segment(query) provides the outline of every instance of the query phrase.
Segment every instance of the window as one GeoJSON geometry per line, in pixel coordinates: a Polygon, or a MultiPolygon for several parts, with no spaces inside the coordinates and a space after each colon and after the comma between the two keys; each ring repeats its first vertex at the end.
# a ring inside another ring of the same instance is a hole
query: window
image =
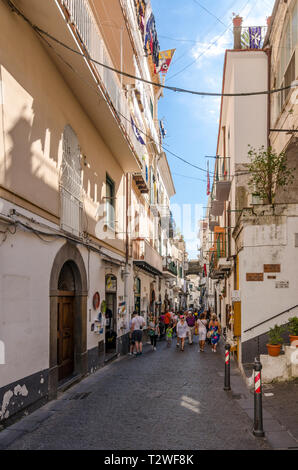
{"type": "Polygon", "coordinates": [[[108,174],[106,176],[106,222],[109,228],[113,230],[115,230],[115,185],[114,181],[110,178],[108,174]]]}
{"type": "Polygon", "coordinates": [[[81,234],[82,205],[81,196],[82,198],[81,175],[80,150],[78,140],[76,135],[71,126],[67,125],[64,130],[63,137],[63,152],[61,169],[60,186],[61,208],[61,228],[77,236],[81,234]]]}

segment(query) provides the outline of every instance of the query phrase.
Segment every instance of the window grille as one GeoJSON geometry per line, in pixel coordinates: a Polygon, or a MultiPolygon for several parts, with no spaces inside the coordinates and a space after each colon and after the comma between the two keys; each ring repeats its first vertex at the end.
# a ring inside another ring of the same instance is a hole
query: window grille
{"type": "Polygon", "coordinates": [[[60,183],[61,207],[61,228],[79,237],[81,233],[82,205],[82,192],[81,175],[80,154],[80,150],[76,134],[70,126],[66,126],[63,135],[63,155],[62,159],[60,183]]]}

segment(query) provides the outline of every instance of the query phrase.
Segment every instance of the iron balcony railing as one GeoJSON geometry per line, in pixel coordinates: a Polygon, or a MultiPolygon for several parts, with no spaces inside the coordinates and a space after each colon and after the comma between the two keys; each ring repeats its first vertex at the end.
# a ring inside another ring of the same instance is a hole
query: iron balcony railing
{"type": "Polygon", "coordinates": [[[171,273],[176,276],[178,275],[178,273],[177,264],[173,261],[170,262],[166,261],[164,267],[163,265],[163,270],[171,273]]]}
{"type": "MultiPolygon", "coordinates": [[[[87,0],[59,0],[59,2],[67,11],[69,15],[69,21],[83,44],[84,48],[90,57],[94,60],[110,67],[114,67],[106,48],[98,26],[95,19],[92,11],[87,0]]],[[[116,73],[92,61],[92,69],[95,70],[110,99],[122,128],[129,139],[130,143],[133,147],[141,163],[142,157],[144,151],[144,147],[137,139],[132,127],[129,106],[116,73]]]]}

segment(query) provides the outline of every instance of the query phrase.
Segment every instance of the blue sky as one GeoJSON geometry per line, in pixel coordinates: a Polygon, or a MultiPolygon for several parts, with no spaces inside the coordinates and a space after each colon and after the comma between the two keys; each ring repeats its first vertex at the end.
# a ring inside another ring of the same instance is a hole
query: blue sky
{"type": "MultiPolygon", "coordinates": [[[[234,12],[243,17],[245,26],[265,26],[267,17],[271,15],[275,0],[194,0],[151,0],[152,6],[156,21],[161,50],[176,48],[177,49],[166,79],[166,84],[173,86],[201,91],[221,92],[224,57],[225,49],[233,48],[232,17],[234,12]],[[182,72],[183,67],[188,66],[191,62],[195,62],[182,72]]],[[[205,98],[165,91],[159,102],[159,118],[164,120],[167,136],[164,142],[170,150],[196,165],[206,168],[207,160],[204,155],[212,156],[216,154],[216,150],[220,105],[220,98],[209,97],[205,98]]],[[[202,207],[206,206],[206,181],[206,173],[186,165],[168,154],[168,160],[172,171],[177,195],[171,200],[172,204],[201,204],[202,207]]],[[[185,236],[190,259],[196,257],[197,240],[190,239],[185,226],[181,222],[181,229],[185,236]]],[[[195,213],[193,208],[192,215],[192,231],[196,229],[195,213]]],[[[214,164],[214,160],[210,160],[210,165],[214,164]]]]}

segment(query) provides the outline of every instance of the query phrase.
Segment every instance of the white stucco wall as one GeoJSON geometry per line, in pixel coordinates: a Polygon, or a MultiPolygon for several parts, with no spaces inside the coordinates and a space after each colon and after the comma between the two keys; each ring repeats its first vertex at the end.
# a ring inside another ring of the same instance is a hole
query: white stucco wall
{"type": "Polygon", "coordinates": [[[241,301],[242,305],[242,342],[265,332],[277,323],[281,324],[286,322],[288,317],[298,315],[298,309],[269,322],[248,333],[244,333],[245,330],[298,304],[298,279],[297,275],[298,253],[298,248],[295,248],[295,233],[298,233],[298,217],[284,217],[283,222],[279,225],[245,226],[244,231],[244,247],[239,256],[241,301]],[[281,273],[265,273],[263,282],[246,281],[246,273],[260,273],[264,272],[264,264],[281,264],[281,273]],[[289,281],[289,288],[277,288],[275,284],[281,281],[289,281]],[[268,276],[275,276],[277,279],[268,279],[268,276]]]}

